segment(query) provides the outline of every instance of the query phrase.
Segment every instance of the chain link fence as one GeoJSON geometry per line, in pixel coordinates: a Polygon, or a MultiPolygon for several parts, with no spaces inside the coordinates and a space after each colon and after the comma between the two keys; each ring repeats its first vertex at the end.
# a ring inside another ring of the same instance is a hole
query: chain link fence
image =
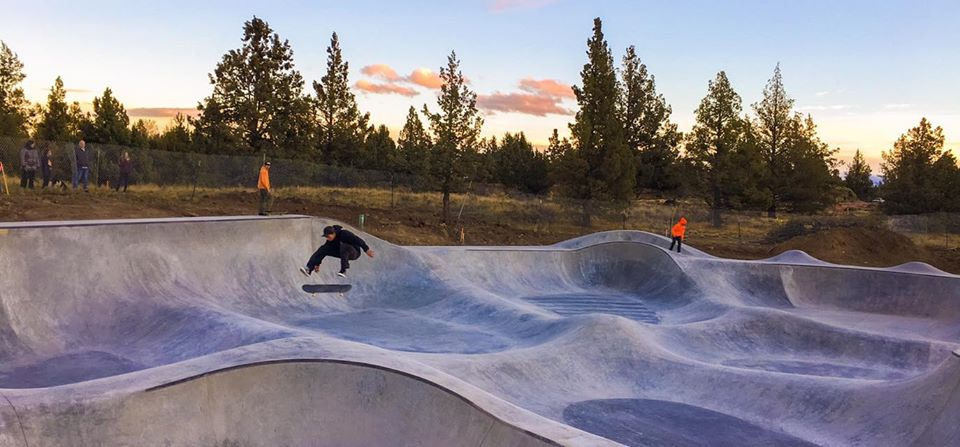
{"type": "MultiPolygon", "coordinates": [[[[767,219],[765,210],[723,210],[724,227],[719,229],[710,227],[710,210],[702,200],[640,199],[625,207],[591,201],[581,201],[550,195],[538,196],[511,191],[497,185],[466,181],[451,202],[451,220],[447,230],[454,239],[465,226],[475,232],[480,225],[520,228],[533,232],[549,232],[564,229],[583,232],[631,228],[668,236],[670,227],[683,215],[691,222],[689,234],[722,238],[732,243],[775,242],[771,238],[809,233],[817,224],[811,224],[809,216],[781,214],[778,219],[767,219]]],[[[233,156],[156,150],[115,145],[87,144],[90,172],[90,184],[95,187],[115,186],[120,176],[119,159],[124,152],[128,153],[132,162],[131,184],[204,188],[256,188],[259,169],[265,158],[256,156],[233,156]]],[[[269,159],[271,184],[275,187],[362,188],[391,191],[388,207],[428,206],[439,210],[439,197],[430,178],[407,174],[333,166],[301,160],[269,159]],[[429,193],[426,205],[394,198],[394,191],[402,193],[429,193]]],[[[898,232],[923,239],[928,245],[940,242],[948,249],[960,246],[960,214],[948,213],[884,217],[873,214],[868,218],[898,232]]],[[[75,176],[75,142],[34,141],[38,153],[50,152],[51,180],[69,188],[75,176]]],[[[0,160],[5,168],[9,188],[19,188],[20,154],[27,139],[0,137],[0,160]]],[[[834,219],[828,225],[845,226],[843,211],[836,215],[816,219],[834,219]]],[[[850,218],[851,225],[863,224],[864,216],[850,218]]],[[[39,171],[36,182],[42,183],[39,171]]]]}
{"type": "MultiPolygon", "coordinates": [[[[124,152],[128,153],[132,163],[131,184],[152,184],[162,186],[193,186],[209,188],[236,187],[255,187],[262,161],[271,161],[271,184],[280,187],[297,186],[384,187],[401,187],[417,190],[429,189],[429,179],[415,175],[332,166],[301,160],[263,158],[258,156],[217,155],[186,152],[173,152],[125,146],[87,143],[90,173],[90,184],[98,186],[115,185],[120,176],[119,159],[124,152]]],[[[52,180],[71,184],[76,173],[75,143],[37,140],[34,144],[40,155],[49,150],[52,180]]],[[[8,177],[21,175],[20,153],[28,139],[0,137],[0,161],[5,166],[8,177]]],[[[38,170],[37,179],[42,178],[38,170]]]]}

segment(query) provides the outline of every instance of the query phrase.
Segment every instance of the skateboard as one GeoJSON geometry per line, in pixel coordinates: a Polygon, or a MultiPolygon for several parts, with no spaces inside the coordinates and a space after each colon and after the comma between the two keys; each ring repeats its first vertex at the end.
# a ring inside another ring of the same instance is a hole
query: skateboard
{"type": "Polygon", "coordinates": [[[338,293],[342,296],[353,287],[349,284],[305,284],[301,287],[303,291],[311,294],[324,293],[338,293]]]}

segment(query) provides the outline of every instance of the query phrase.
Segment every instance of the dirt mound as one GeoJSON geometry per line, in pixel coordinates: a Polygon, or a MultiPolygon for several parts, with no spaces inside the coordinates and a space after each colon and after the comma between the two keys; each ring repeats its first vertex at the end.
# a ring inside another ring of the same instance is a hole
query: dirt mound
{"type": "Polygon", "coordinates": [[[910,262],[918,261],[935,264],[933,257],[926,249],[917,245],[909,238],[901,234],[883,228],[833,228],[822,230],[816,233],[794,237],[771,248],[769,252],[771,256],[791,250],[802,250],[819,259],[832,263],[878,267],[890,267],[910,262]]]}

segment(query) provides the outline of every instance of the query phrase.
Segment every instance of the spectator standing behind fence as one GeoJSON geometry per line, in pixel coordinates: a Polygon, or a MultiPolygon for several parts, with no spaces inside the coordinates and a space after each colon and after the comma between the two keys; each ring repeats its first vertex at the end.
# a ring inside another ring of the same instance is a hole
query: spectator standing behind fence
{"type": "Polygon", "coordinates": [[[259,215],[264,216],[268,215],[269,210],[270,192],[270,187],[269,172],[271,164],[270,162],[265,162],[260,169],[258,180],[259,204],[259,215]]]}
{"type": "Polygon", "coordinates": [[[118,162],[119,174],[119,178],[116,187],[116,191],[119,191],[122,186],[124,192],[127,192],[128,187],[133,168],[133,164],[127,151],[124,151],[118,162]]]}
{"type": "Polygon", "coordinates": [[[49,143],[45,144],[40,157],[40,166],[42,178],[42,188],[47,188],[52,182],[52,173],[53,159],[52,152],[49,143]]]}
{"type": "Polygon", "coordinates": [[[84,191],[88,193],[89,177],[89,153],[86,148],[84,140],[80,140],[75,150],[76,175],[73,180],[73,188],[77,190],[78,183],[82,183],[84,191]]]}
{"type": "Polygon", "coordinates": [[[21,165],[21,188],[26,188],[33,189],[35,185],[36,172],[40,165],[38,153],[35,147],[35,143],[31,140],[28,140],[21,151],[20,157],[21,165]]]}

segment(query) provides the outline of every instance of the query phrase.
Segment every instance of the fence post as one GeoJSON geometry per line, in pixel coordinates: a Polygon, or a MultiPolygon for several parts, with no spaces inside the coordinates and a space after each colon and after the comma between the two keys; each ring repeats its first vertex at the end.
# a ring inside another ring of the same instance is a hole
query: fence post
{"type": "Polygon", "coordinates": [[[201,164],[201,160],[197,160],[197,161],[194,172],[193,181],[193,188],[190,201],[191,200],[193,202],[197,187],[198,174],[201,164]]]}
{"type": "Polygon", "coordinates": [[[6,174],[4,168],[4,166],[2,162],[0,162],[0,175],[2,175],[3,187],[5,194],[9,196],[10,192],[7,183],[6,174]]]}

